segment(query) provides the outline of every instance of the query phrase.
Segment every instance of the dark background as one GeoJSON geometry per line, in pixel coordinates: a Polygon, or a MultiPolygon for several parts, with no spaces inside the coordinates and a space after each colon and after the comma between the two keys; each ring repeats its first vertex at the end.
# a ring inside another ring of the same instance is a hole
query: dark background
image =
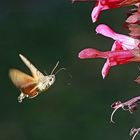
{"type": "Polygon", "coordinates": [[[0,90],[0,140],[85,140],[100,140],[104,139],[108,140],[115,139],[127,140],[130,139],[129,132],[132,127],[140,127],[140,112],[139,110],[132,115],[127,112],[120,110],[115,114],[114,118],[116,122],[115,124],[110,124],[109,121],[112,110],[110,106],[113,102],[119,100],[124,101],[140,94],[140,86],[133,81],[139,74],[138,63],[132,63],[124,65],[120,65],[111,69],[107,78],[103,80],[101,76],[101,70],[105,60],[96,59],[80,60],[78,57],[78,52],[85,48],[90,47],[97,48],[102,51],[109,50],[114,40],[95,34],[95,29],[98,24],[103,23],[107,24],[113,28],[116,32],[123,33],[126,31],[121,27],[124,21],[127,8],[115,9],[102,12],[97,23],[93,24],[90,17],[91,12],[94,4],[92,2],[86,3],[77,3],[73,4],[68,0],[44,0],[21,1],[14,0],[10,1],[6,0],[4,1],[0,1],[0,90]],[[55,84],[45,93],[33,99],[25,99],[21,104],[17,102],[17,98],[20,92],[11,82],[9,79],[8,74],[9,69],[13,67],[17,68],[27,73],[30,73],[28,69],[20,59],[18,55],[20,53],[25,56],[41,71],[50,73],[57,61],[61,61],[58,69],[64,66],[72,76],[72,78],[70,78],[67,72],[63,71],[57,75],[55,84]]]}

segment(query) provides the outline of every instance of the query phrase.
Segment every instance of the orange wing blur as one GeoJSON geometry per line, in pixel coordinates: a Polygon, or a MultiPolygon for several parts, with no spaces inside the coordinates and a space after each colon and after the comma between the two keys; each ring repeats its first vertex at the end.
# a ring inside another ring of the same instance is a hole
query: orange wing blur
{"type": "Polygon", "coordinates": [[[9,74],[11,80],[15,86],[21,90],[24,94],[29,95],[30,99],[31,98],[35,97],[38,93],[37,88],[36,90],[37,83],[37,79],[34,78],[29,75],[26,74],[16,69],[10,69],[9,74]]]}
{"type": "Polygon", "coordinates": [[[31,85],[37,84],[37,80],[29,75],[26,74],[16,69],[10,69],[9,74],[11,80],[16,87],[21,89],[27,87],[31,85]]]}

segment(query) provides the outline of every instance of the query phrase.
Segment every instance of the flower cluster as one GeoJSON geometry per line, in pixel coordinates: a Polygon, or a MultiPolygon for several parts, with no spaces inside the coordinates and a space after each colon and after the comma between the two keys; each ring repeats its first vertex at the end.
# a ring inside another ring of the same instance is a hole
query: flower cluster
{"type": "MultiPolygon", "coordinates": [[[[95,22],[98,20],[99,15],[101,11],[107,10],[115,8],[117,8],[125,6],[135,5],[139,3],[140,1],[140,0],[95,0],[96,2],[95,6],[92,11],[91,14],[92,21],[95,22]]],[[[95,1],[93,0],[72,0],[72,2],[77,2],[75,1],[82,2],[95,1]]]]}
{"type": "MultiPolygon", "coordinates": [[[[133,50],[138,51],[139,54],[139,52],[140,40],[136,39],[133,38],[128,36],[116,33],[109,27],[106,25],[102,24],[97,26],[96,31],[99,34],[101,34],[107,37],[109,37],[115,40],[112,46],[112,47],[111,51],[108,51],[108,53],[104,52],[105,53],[98,53],[100,54],[104,54],[104,56],[100,55],[91,55],[92,54],[94,53],[95,54],[95,49],[86,49],[82,50],[79,54],[79,58],[85,59],[87,58],[96,58],[98,57],[107,58],[107,59],[102,69],[102,77],[105,78],[107,76],[108,72],[111,67],[116,65],[123,64],[134,61],[140,61],[140,56],[135,56],[135,53],[133,53],[133,50]],[[90,54],[90,57],[89,56],[90,54]]],[[[97,54],[97,51],[96,52],[97,54]]]]}
{"type": "MultiPolygon", "coordinates": [[[[106,37],[112,38],[115,41],[113,42],[111,50],[103,52],[98,50],[94,48],[86,48],[79,52],[78,58],[83,59],[87,59],[102,58],[106,59],[106,61],[102,69],[102,75],[103,79],[107,76],[109,71],[112,66],[116,66],[121,64],[125,64],[131,62],[140,62],[140,0],[76,0],[72,0],[73,4],[75,2],[93,2],[95,1],[95,5],[91,13],[91,18],[93,23],[97,21],[101,12],[102,11],[109,10],[115,8],[119,8],[125,6],[130,6],[134,5],[135,7],[136,8],[130,10],[127,15],[127,18],[123,26],[129,31],[128,35],[124,35],[120,33],[115,32],[112,28],[105,24],[101,24],[97,26],[95,30],[97,34],[100,34],[106,37]]],[[[111,115],[111,117],[110,122],[114,122],[113,120],[113,116],[116,110],[120,109],[121,108],[126,111],[128,111],[132,114],[137,108],[138,104],[140,101],[140,96],[131,99],[125,102],[118,101],[112,104],[111,106],[114,110],[111,115]]],[[[140,128],[132,128],[130,132],[130,135],[134,135],[133,136],[132,140],[134,140],[135,136],[140,133],[140,128]]],[[[135,81],[139,84],[140,84],[140,77],[139,75],[135,81]]]]}
{"type": "MultiPolygon", "coordinates": [[[[128,15],[128,17],[125,23],[125,27],[130,31],[129,36],[120,34],[114,31],[108,26],[104,24],[98,25],[96,29],[97,34],[100,34],[113,39],[114,41],[112,48],[110,52],[112,52],[113,51],[114,57],[112,56],[110,61],[106,55],[107,60],[102,69],[102,77],[104,78],[107,76],[109,69],[113,66],[120,64],[125,64],[125,63],[134,61],[135,58],[133,55],[134,59],[128,61],[128,56],[127,58],[126,53],[123,53],[123,50],[126,50],[130,51],[134,49],[138,51],[139,51],[140,44],[140,40],[136,37],[140,37],[140,24],[139,26],[140,20],[140,15],[139,10],[140,12],[139,6],[140,0],[97,0],[94,8],[91,15],[93,23],[94,22],[96,22],[101,11],[104,10],[121,7],[123,6],[136,5],[136,8],[130,11],[128,15]],[[121,51],[122,49],[122,51],[121,55],[123,59],[121,61],[120,54],[118,59],[117,56],[119,56],[114,54],[118,54],[118,50],[121,51]],[[126,57],[126,61],[125,62],[125,57],[126,57]],[[118,60],[119,58],[119,62],[118,60]]],[[[90,53],[93,53],[93,50],[91,49],[85,49],[79,53],[79,57],[83,59],[90,58],[98,58],[94,56],[89,57],[90,53]],[[91,52],[89,51],[91,50],[91,52]]],[[[85,2],[90,1],[92,0],[73,0],[73,2],[85,2]]],[[[137,57],[137,62],[139,62],[139,60],[137,57]]]]}

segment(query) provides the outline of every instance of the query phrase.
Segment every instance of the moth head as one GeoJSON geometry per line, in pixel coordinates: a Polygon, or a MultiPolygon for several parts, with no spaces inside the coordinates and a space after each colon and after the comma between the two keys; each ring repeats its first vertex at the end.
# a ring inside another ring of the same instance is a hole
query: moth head
{"type": "Polygon", "coordinates": [[[49,75],[47,76],[48,82],[49,86],[50,85],[54,84],[55,80],[55,75],[49,75]]]}
{"type": "Polygon", "coordinates": [[[57,71],[54,73],[54,72],[57,67],[59,63],[59,61],[58,61],[53,69],[50,74],[51,75],[45,74],[47,75],[43,78],[42,76],[43,79],[40,80],[42,81],[41,84],[42,82],[44,86],[42,87],[45,89],[49,88],[53,83],[54,85],[55,80],[55,76],[62,70],[65,70],[65,68],[61,68],[57,71]]]}

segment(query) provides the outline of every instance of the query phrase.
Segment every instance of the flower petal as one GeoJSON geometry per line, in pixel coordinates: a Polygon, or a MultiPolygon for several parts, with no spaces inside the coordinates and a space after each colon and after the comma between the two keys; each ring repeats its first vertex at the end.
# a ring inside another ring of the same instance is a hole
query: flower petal
{"type": "Polygon", "coordinates": [[[129,49],[127,50],[132,49],[139,49],[140,41],[140,40],[136,39],[133,38],[128,36],[116,33],[108,26],[104,24],[101,24],[97,26],[96,31],[96,32],[105,36],[113,39],[120,42],[121,44],[122,42],[122,47],[124,50],[129,49]]]}
{"type": "Polygon", "coordinates": [[[111,68],[108,58],[104,65],[102,69],[102,73],[101,71],[103,79],[108,75],[109,69],[111,68]]]}

